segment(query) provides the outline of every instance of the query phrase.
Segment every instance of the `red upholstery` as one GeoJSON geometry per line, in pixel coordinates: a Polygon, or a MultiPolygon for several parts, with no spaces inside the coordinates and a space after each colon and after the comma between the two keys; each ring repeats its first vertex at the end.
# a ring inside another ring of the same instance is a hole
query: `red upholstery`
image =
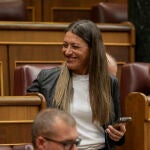
{"type": "Polygon", "coordinates": [[[0,20],[3,21],[25,21],[26,16],[25,13],[25,7],[24,0],[0,0],[0,20]]]}
{"type": "Polygon", "coordinates": [[[91,20],[98,23],[98,22],[101,23],[117,23],[125,21],[129,20],[128,19],[128,11],[127,6],[126,4],[118,3],[105,2],[101,2],[98,4],[93,6],[91,10],[91,20]]]}
{"type": "Polygon", "coordinates": [[[128,93],[133,92],[141,92],[145,94],[145,95],[149,95],[150,93],[150,63],[128,63],[130,64],[126,64],[122,67],[120,83],[121,105],[123,112],[125,112],[125,107],[124,109],[125,103],[125,99],[128,94],[128,93]]]}
{"type": "MultiPolygon", "coordinates": [[[[21,95],[19,96],[28,94],[26,92],[27,88],[31,85],[33,80],[37,77],[38,73],[42,70],[40,69],[45,69],[55,67],[61,64],[59,63],[51,63],[47,64],[43,63],[45,64],[33,64],[17,66],[15,69],[14,76],[14,83],[13,94],[14,96],[21,95]]],[[[117,71],[116,65],[114,65],[115,61],[109,58],[109,66],[108,68],[111,73],[114,74],[114,70],[117,71]]],[[[116,75],[116,72],[115,73],[116,75]]]]}
{"type": "Polygon", "coordinates": [[[51,68],[59,65],[57,64],[31,64],[29,65],[24,65],[16,67],[14,74],[14,84],[13,95],[26,95],[27,93],[26,94],[27,87],[31,85],[32,81],[36,78],[39,72],[43,69],[51,68]]]}

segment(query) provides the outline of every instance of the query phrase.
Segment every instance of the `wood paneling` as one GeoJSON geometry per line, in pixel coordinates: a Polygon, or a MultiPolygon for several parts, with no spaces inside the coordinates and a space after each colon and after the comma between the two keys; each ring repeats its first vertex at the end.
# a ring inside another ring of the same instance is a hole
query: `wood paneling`
{"type": "Polygon", "coordinates": [[[70,22],[80,18],[81,19],[90,19],[90,13],[92,6],[97,4],[100,2],[112,2],[127,3],[127,0],[70,0],[72,1],[66,0],[68,1],[64,0],[24,0],[25,2],[26,8],[27,20],[25,21],[42,21],[51,22],[55,21],[70,22]]]}
{"type": "Polygon", "coordinates": [[[1,87],[3,84],[3,87],[1,89],[1,95],[9,95],[10,88],[9,83],[10,79],[9,81],[9,67],[8,52],[8,47],[6,45],[0,44],[0,57],[1,71],[2,71],[1,73],[1,77],[3,81],[1,81],[1,87]]]}
{"type": "Polygon", "coordinates": [[[42,7],[43,0],[24,0],[25,2],[26,7],[27,21],[42,21],[42,10],[43,12],[42,7]]]}
{"type": "Polygon", "coordinates": [[[64,21],[70,22],[80,18],[83,19],[90,18],[90,10],[92,6],[100,2],[101,1],[106,1],[104,0],[73,0],[69,1],[63,0],[44,0],[43,7],[43,21],[55,21],[53,20],[59,21],[66,22],[64,21]],[[65,15],[67,12],[67,16],[65,15]]]}
{"type": "Polygon", "coordinates": [[[0,62],[0,96],[3,96],[4,94],[4,85],[3,72],[4,72],[3,69],[3,64],[4,63],[0,62]]]}
{"type": "Polygon", "coordinates": [[[128,0],[108,0],[108,2],[112,2],[123,3],[128,3],[128,0]]]}
{"type": "Polygon", "coordinates": [[[51,18],[52,20],[50,21],[57,22],[70,22],[75,21],[81,19],[91,19],[90,17],[90,13],[91,9],[89,8],[73,7],[53,7],[51,11],[51,18]]]}

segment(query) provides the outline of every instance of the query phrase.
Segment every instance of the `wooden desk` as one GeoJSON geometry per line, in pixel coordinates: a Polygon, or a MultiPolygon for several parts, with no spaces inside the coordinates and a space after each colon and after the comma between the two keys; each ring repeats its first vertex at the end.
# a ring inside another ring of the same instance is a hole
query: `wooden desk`
{"type": "MultiPolygon", "coordinates": [[[[12,95],[13,81],[13,75],[16,61],[63,61],[64,59],[61,52],[62,43],[64,36],[64,31],[68,24],[69,23],[51,23],[43,22],[45,23],[36,22],[38,23],[30,22],[0,22],[0,53],[3,55],[0,55],[0,60],[5,64],[4,71],[4,95],[12,95]]],[[[114,24],[97,24],[102,33],[103,40],[108,52],[115,57],[119,65],[119,66],[124,64],[127,62],[133,62],[134,60],[135,35],[135,31],[134,27],[131,23],[127,22],[126,23],[114,24]]],[[[120,76],[120,68],[118,74],[118,79],[120,76]]]]}

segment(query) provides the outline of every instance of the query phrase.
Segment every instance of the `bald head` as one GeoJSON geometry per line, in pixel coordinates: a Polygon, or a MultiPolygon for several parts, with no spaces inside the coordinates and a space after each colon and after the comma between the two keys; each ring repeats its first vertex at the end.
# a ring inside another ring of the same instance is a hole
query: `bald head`
{"type": "Polygon", "coordinates": [[[60,124],[64,125],[68,127],[72,127],[76,126],[76,123],[73,117],[69,114],[63,111],[57,109],[51,108],[47,108],[49,109],[46,109],[40,112],[36,117],[33,124],[32,129],[32,140],[34,147],[35,145],[35,141],[38,136],[49,136],[53,137],[58,135],[57,134],[58,127],[60,124]]]}

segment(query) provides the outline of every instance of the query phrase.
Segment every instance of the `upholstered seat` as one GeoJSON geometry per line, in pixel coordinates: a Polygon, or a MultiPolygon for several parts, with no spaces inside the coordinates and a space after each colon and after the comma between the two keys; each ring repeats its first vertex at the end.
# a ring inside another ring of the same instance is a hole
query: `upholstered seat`
{"type": "Polygon", "coordinates": [[[91,20],[98,23],[119,23],[125,21],[129,20],[128,19],[128,11],[127,4],[117,3],[111,2],[113,3],[109,2],[101,2],[97,4],[92,7],[91,12],[91,20]]]}
{"type": "Polygon", "coordinates": [[[61,64],[56,63],[56,64],[54,63],[52,64],[36,64],[24,65],[18,66],[15,68],[14,77],[14,82],[13,95],[25,95],[27,94],[26,91],[28,87],[29,86],[31,85],[33,80],[36,79],[36,78],[38,74],[42,69],[46,69],[54,67],[59,65],[61,64]]]}
{"type": "Polygon", "coordinates": [[[145,94],[146,95],[150,95],[150,63],[138,63],[137,62],[133,63],[125,64],[122,68],[121,72],[120,87],[120,96],[123,113],[125,110],[125,99],[130,92],[141,92],[145,94]]]}
{"type": "MultiPolygon", "coordinates": [[[[60,63],[47,63],[41,64],[43,63],[39,64],[41,63],[35,64],[29,64],[18,66],[15,68],[14,75],[14,80],[13,95],[24,95],[28,94],[26,92],[27,88],[31,85],[33,80],[36,79],[37,76],[39,72],[43,69],[48,69],[61,65],[61,63],[64,63],[62,62],[60,63]]],[[[108,68],[110,73],[113,74],[114,74],[114,69],[115,71],[115,76],[117,72],[117,67],[115,63],[115,59],[114,61],[113,58],[108,58],[109,60],[109,65],[108,63],[109,67],[108,68]]]]}
{"type": "Polygon", "coordinates": [[[25,9],[25,5],[23,0],[0,0],[0,21],[25,21],[26,16],[25,9]]]}

